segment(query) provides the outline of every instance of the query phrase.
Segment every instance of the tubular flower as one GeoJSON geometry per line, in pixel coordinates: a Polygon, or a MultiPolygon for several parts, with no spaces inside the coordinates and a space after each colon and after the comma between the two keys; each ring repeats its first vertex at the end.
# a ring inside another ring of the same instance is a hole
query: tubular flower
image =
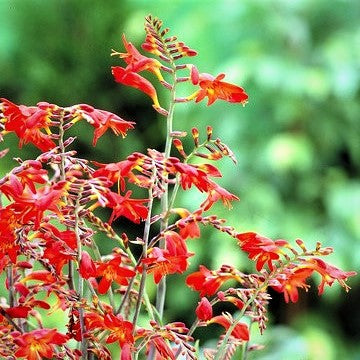
{"type": "Polygon", "coordinates": [[[347,292],[349,289],[348,285],[345,282],[348,278],[357,274],[355,271],[346,272],[332,265],[328,264],[322,260],[318,258],[312,258],[307,261],[304,266],[305,266],[318,272],[322,276],[322,280],[318,288],[319,296],[323,293],[325,284],[331,286],[336,279],[340,284],[347,292]]]}
{"type": "Polygon", "coordinates": [[[83,118],[89,122],[95,129],[93,141],[93,146],[95,146],[98,140],[107,130],[109,128],[113,131],[116,136],[120,135],[124,138],[128,130],[134,128],[133,124],[136,124],[133,122],[127,121],[112,113],[107,111],[103,110],[96,109],[89,105],[85,104],[80,104],[73,107],[76,110],[75,115],[77,115],[74,119],[78,119],[79,116],[83,118]]]}
{"type": "Polygon", "coordinates": [[[20,140],[19,144],[20,148],[24,144],[31,142],[32,143],[41,150],[45,152],[55,147],[56,145],[50,137],[51,132],[49,128],[51,120],[51,111],[55,109],[55,106],[47,103],[39,103],[38,106],[29,107],[22,105],[19,106],[4,98],[0,98],[2,102],[3,113],[5,117],[5,132],[15,132],[20,140]],[[40,131],[44,129],[47,134],[40,131]]]}
{"type": "Polygon", "coordinates": [[[187,259],[194,254],[188,252],[184,239],[178,234],[173,231],[166,231],[164,235],[165,238],[166,248],[162,249],[156,247],[149,249],[147,258],[143,259],[142,262],[147,265],[147,272],[153,274],[155,283],[159,283],[162,277],[165,275],[177,273],[182,273],[187,270],[188,264],[187,259]]]}
{"type": "Polygon", "coordinates": [[[182,218],[176,222],[177,227],[178,225],[180,235],[183,239],[192,238],[200,238],[200,229],[197,223],[197,219],[201,218],[201,209],[194,212],[195,213],[190,213],[187,209],[181,208],[175,208],[170,211],[177,214],[182,218]]]}
{"type": "Polygon", "coordinates": [[[119,66],[115,66],[117,67],[112,67],[112,73],[114,77],[116,82],[129,86],[133,87],[143,92],[150,97],[153,101],[153,105],[155,109],[159,109],[160,107],[156,91],[154,87],[150,82],[150,81],[146,79],[140,75],[135,72],[128,70],[119,66]]]}
{"type": "Polygon", "coordinates": [[[105,194],[105,196],[108,202],[107,207],[113,209],[112,213],[109,220],[110,224],[115,220],[121,216],[123,216],[135,223],[139,223],[139,222],[147,217],[148,212],[148,208],[144,204],[149,200],[145,199],[135,199],[129,198],[133,192],[129,191],[123,196],[113,192],[109,192],[105,194]]]}
{"type": "Polygon", "coordinates": [[[99,294],[105,294],[108,290],[112,282],[114,281],[120,285],[128,285],[128,278],[134,277],[136,274],[133,270],[120,266],[122,262],[121,256],[117,256],[110,261],[104,262],[98,262],[97,264],[96,277],[100,277],[100,281],[98,286],[98,290],[99,294]]]}
{"type": "Polygon", "coordinates": [[[310,285],[306,284],[306,279],[311,276],[314,270],[307,268],[298,268],[296,269],[287,271],[287,272],[279,274],[276,278],[271,285],[273,289],[284,294],[284,298],[286,303],[288,303],[290,299],[294,303],[298,301],[299,294],[298,293],[298,288],[302,288],[307,291],[310,285]]]}
{"type": "MultiPolygon", "coordinates": [[[[249,333],[249,329],[247,325],[244,323],[237,323],[235,327],[231,334],[231,335],[237,339],[245,341],[248,341],[250,337],[249,333]]],[[[219,315],[221,316],[216,316],[211,319],[208,323],[216,323],[223,326],[226,330],[232,325],[232,318],[229,317],[231,316],[219,315]]]]}
{"type": "Polygon", "coordinates": [[[216,293],[218,289],[222,286],[222,284],[231,279],[235,280],[240,281],[239,276],[235,274],[230,272],[225,269],[221,269],[216,271],[212,271],[208,269],[204,266],[200,264],[199,271],[190,274],[186,279],[186,284],[194,290],[200,291],[200,297],[206,296],[210,296],[216,293]]]}
{"type": "Polygon", "coordinates": [[[259,272],[263,267],[266,262],[271,272],[273,270],[273,266],[272,261],[279,259],[279,254],[281,254],[281,248],[289,244],[284,240],[278,240],[274,241],[268,238],[259,235],[253,232],[246,233],[237,234],[236,237],[239,241],[239,244],[242,250],[249,253],[248,257],[252,260],[256,261],[256,268],[259,272]]]}
{"type": "Polygon", "coordinates": [[[20,197],[14,197],[14,204],[11,205],[14,210],[18,215],[18,217],[22,223],[26,224],[30,221],[34,221],[35,228],[38,228],[43,217],[44,212],[48,210],[55,213],[61,217],[62,215],[57,206],[62,205],[61,198],[66,191],[65,187],[67,182],[62,181],[49,187],[45,187],[37,189],[36,193],[29,191],[24,191],[20,197]]]}
{"type": "Polygon", "coordinates": [[[214,182],[210,180],[209,182],[208,195],[204,202],[199,206],[205,211],[209,210],[214,203],[220,200],[221,200],[224,205],[225,206],[230,209],[232,208],[231,201],[238,200],[240,199],[235,195],[231,193],[214,182]]]}
{"type": "Polygon", "coordinates": [[[122,39],[125,48],[127,52],[125,53],[121,53],[113,51],[112,55],[117,55],[125,61],[128,65],[126,69],[132,72],[138,73],[145,70],[152,72],[156,75],[160,82],[164,81],[163,77],[160,71],[162,65],[157,59],[147,57],[141,54],[130,41],[129,43],[126,39],[125,34],[123,34],[122,39]]]}
{"type": "Polygon", "coordinates": [[[43,184],[47,182],[47,171],[44,169],[42,169],[42,165],[40,161],[34,160],[26,160],[19,166],[13,169],[11,173],[2,179],[0,181],[0,191],[8,197],[21,196],[22,192],[27,185],[33,193],[36,193],[35,183],[39,184],[43,184]]]}
{"type": "Polygon", "coordinates": [[[199,102],[208,96],[208,106],[214,103],[218,99],[224,100],[228,102],[235,103],[240,103],[244,105],[247,103],[248,97],[243,88],[223,81],[225,74],[220,74],[215,77],[207,73],[199,73],[195,66],[193,66],[191,72],[191,80],[194,85],[199,85],[200,89],[196,91],[191,95],[187,97],[187,100],[195,99],[195,102],[199,102]]]}
{"type": "Polygon", "coordinates": [[[15,352],[15,357],[23,357],[29,360],[36,360],[44,358],[52,358],[56,353],[55,349],[55,345],[61,345],[67,342],[68,337],[56,331],[56,329],[48,329],[45,328],[41,329],[37,329],[27,333],[22,334],[15,338],[14,341],[20,348],[15,352]]]}
{"type": "Polygon", "coordinates": [[[134,342],[134,338],[132,334],[133,330],[133,324],[128,321],[124,321],[120,314],[116,316],[111,313],[105,315],[104,320],[104,324],[106,329],[110,330],[111,334],[107,337],[106,343],[112,343],[118,341],[121,348],[122,348],[126,345],[132,345],[134,342]]]}

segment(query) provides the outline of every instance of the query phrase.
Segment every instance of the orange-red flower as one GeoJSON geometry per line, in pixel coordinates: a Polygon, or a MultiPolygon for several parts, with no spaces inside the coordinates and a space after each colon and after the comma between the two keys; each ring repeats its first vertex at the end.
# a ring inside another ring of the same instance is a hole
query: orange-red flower
{"type": "Polygon", "coordinates": [[[13,340],[19,347],[15,353],[15,357],[22,357],[28,360],[37,360],[46,358],[51,359],[56,354],[55,345],[62,345],[68,341],[68,337],[56,331],[56,329],[50,329],[45,328],[41,329],[37,329],[20,335],[13,340]]]}
{"type": "Polygon", "coordinates": [[[239,86],[222,81],[226,74],[220,74],[215,77],[207,73],[199,73],[194,65],[191,72],[191,80],[194,85],[199,85],[200,89],[195,92],[191,95],[187,97],[187,100],[195,99],[196,103],[202,100],[206,97],[208,97],[208,106],[215,102],[218,99],[224,100],[228,102],[246,104],[248,97],[243,88],[239,87],[239,86]]]}
{"type": "Polygon", "coordinates": [[[129,86],[133,87],[143,92],[150,97],[153,101],[153,105],[155,109],[159,109],[160,105],[158,99],[156,90],[149,80],[146,79],[142,76],[137,73],[122,67],[118,66],[112,68],[112,73],[116,82],[129,86]]]}
{"type": "Polygon", "coordinates": [[[213,314],[212,307],[209,301],[206,297],[202,297],[201,301],[199,302],[195,312],[198,318],[199,319],[203,321],[207,321],[211,319],[213,314]]]}
{"type": "Polygon", "coordinates": [[[15,132],[20,140],[19,144],[20,148],[24,144],[31,142],[42,151],[47,151],[55,147],[56,145],[50,137],[51,132],[49,128],[51,120],[51,112],[54,108],[54,105],[43,103],[38,104],[38,106],[29,107],[22,105],[19,106],[1,97],[3,112],[5,119],[5,132],[15,132]],[[43,128],[47,134],[46,134],[41,131],[43,128]]]}
{"type": "Polygon", "coordinates": [[[164,80],[160,71],[162,64],[156,59],[147,57],[141,54],[130,41],[129,43],[126,39],[125,34],[123,34],[122,38],[124,46],[127,52],[125,53],[121,53],[113,51],[112,55],[117,55],[125,61],[128,65],[126,69],[137,73],[146,70],[151,72],[156,75],[160,82],[164,81],[164,80]]]}
{"type": "Polygon", "coordinates": [[[19,225],[17,215],[9,205],[8,207],[0,209],[0,260],[8,256],[12,263],[16,263],[17,256],[19,249],[19,245],[16,244],[15,241],[17,237],[15,231],[19,225]]]}
{"type": "Polygon", "coordinates": [[[81,104],[73,107],[76,109],[76,115],[81,117],[88,121],[95,128],[93,140],[93,146],[95,146],[98,140],[107,130],[109,128],[113,131],[115,135],[125,137],[128,130],[134,128],[133,124],[136,123],[129,121],[127,121],[112,113],[107,111],[103,110],[96,109],[89,105],[85,104],[81,104]]]}
{"type": "Polygon", "coordinates": [[[62,216],[58,206],[62,204],[61,198],[66,191],[66,183],[64,180],[53,185],[40,188],[34,193],[26,188],[21,195],[14,197],[14,202],[11,206],[18,215],[18,219],[25,224],[33,220],[35,228],[38,228],[43,217],[44,212],[48,210],[62,216]]]}
{"type": "Polygon", "coordinates": [[[199,265],[199,271],[193,273],[187,276],[186,280],[186,284],[193,289],[200,292],[200,297],[206,296],[210,296],[216,293],[223,283],[231,279],[238,280],[236,281],[242,280],[235,274],[230,272],[224,271],[221,269],[216,271],[212,271],[208,269],[203,265],[199,265]]]}
{"type": "Polygon", "coordinates": [[[129,191],[123,196],[113,192],[109,192],[105,194],[105,196],[108,202],[106,206],[113,210],[109,220],[110,224],[115,220],[121,216],[123,216],[135,223],[139,223],[139,222],[147,217],[148,212],[148,208],[144,204],[149,200],[145,199],[135,199],[129,198],[133,192],[129,191]]]}
{"type": "Polygon", "coordinates": [[[355,271],[351,271],[347,272],[340,269],[332,265],[328,264],[322,260],[318,258],[312,258],[307,261],[307,265],[309,268],[311,267],[321,275],[322,280],[318,288],[319,296],[323,293],[325,284],[331,286],[336,279],[341,286],[345,288],[346,291],[350,290],[348,286],[345,282],[348,278],[357,274],[355,271]]]}
{"type": "Polygon", "coordinates": [[[248,257],[256,262],[256,268],[259,272],[263,267],[266,262],[271,272],[273,270],[273,266],[272,262],[279,259],[279,254],[281,254],[281,247],[287,246],[287,242],[284,240],[278,240],[274,241],[270,239],[257,234],[253,232],[249,232],[245,233],[237,234],[236,237],[239,241],[239,244],[242,250],[249,253],[248,257]]]}
{"type": "Polygon", "coordinates": [[[105,315],[104,320],[104,324],[106,329],[110,330],[110,334],[107,339],[105,343],[112,343],[118,341],[120,346],[122,349],[121,360],[131,360],[131,355],[130,348],[134,342],[133,331],[133,325],[131,322],[123,320],[122,316],[120,315],[115,316],[114,314],[110,313],[105,315]]]}
{"type": "Polygon", "coordinates": [[[188,264],[187,259],[194,254],[188,252],[184,239],[178,234],[173,231],[166,231],[164,235],[166,246],[164,250],[156,247],[149,250],[147,258],[143,259],[142,262],[147,265],[147,272],[153,274],[155,283],[159,283],[162,277],[165,275],[176,273],[182,273],[187,270],[188,264]]]}
{"type": "Polygon", "coordinates": [[[108,290],[112,282],[114,281],[120,285],[128,285],[128,279],[136,275],[134,271],[125,267],[121,266],[122,260],[120,255],[119,255],[109,261],[105,262],[98,262],[97,267],[96,276],[100,278],[100,281],[98,286],[98,290],[99,294],[105,294],[108,290]]]}
{"type": "MultiPolygon", "coordinates": [[[[247,341],[248,341],[250,337],[249,330],[247,324],[239,322],[240,323],[237,323],[234,329],[231,334],[234,337],[240,340],[247,341]]],[[[221,325],[227,330],[232,324],[232,320],[229,316],[221,315],[220,316],[216,316],[209,320],[209,323],[216,323],[221,325]]]]}
{"type": "Polygon", "coordinates": [[[294,303],[298,301],[299,294],[298,293],[298,288],[302,288],[307,291],[310,286],[306,282],[307,278],[311,276],[314,270],[305,267],[303,268],[298,268],[292,269],[278,275],[271,285],[273,289],[284,294],[284,298],[286,303],[288,303],[290,299],[294,303]]]}

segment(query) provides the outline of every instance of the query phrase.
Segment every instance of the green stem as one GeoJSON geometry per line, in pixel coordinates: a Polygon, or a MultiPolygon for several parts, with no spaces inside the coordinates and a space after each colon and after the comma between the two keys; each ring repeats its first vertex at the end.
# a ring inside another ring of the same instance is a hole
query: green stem
{"type": "MultiPolygon", "coordinates": [[[[167,118],[166,141],[164,155],[165,159],[169,158],[171,150],[172,140],[171,134],[172,130],[176,94],[175,96],[176,79],[175,70],[174,68],[173,77],[173,84],[171,92],[171,97],[168,115],[167,118]]],[[[163,185],[164,189],[164,192],[161,198],[161,211],[165,216],[161,219],[160,232],[166,229],[168,225],[168,218],[166,215],[169,210],[169,203],[168,184],[166,180],[163,185]]],[[[166,276],[164,276],[159,283],[157,290],[156,305],[156,309],[161,319],[163,316],[163,312],[166,294],[166,276]]],[[[165,247],[165,241],[162,239],[160,242],[160,247],[163,248],[165,247]]]]}
{"type": "MultiPolygon", "coordinates": [[[[153,198],[152,187],[150,187],[149,192],[149,196],[148,213],[144,228],[143,239],[143,254],[142,258],[145,259],[147,256],[149,236],[150,232],[151,224],[151,219],[153,202],[153,198]]],[[[147,273],[147,267],[145,263],[143,266],[140,283],[138,295],[135,311],[133,319],[134,331],[135,329],[140,311],[143,298],[143,294],[146,293],[145,288],[145,284],[147,273]]]]}
{"type": "MultiPolygon", "coordinates": [[[[87,360],[87,351],[88,343],[85,337],[86,329],[84,315],[84,310],[82,305],[82,301],[84,294],[84,280],[79,273],[78,282],[79,309],[79,320],[81,336],[81,353],[82,351],[81,360],[87,360]]],[[[78,197],[76,201],[75,208],[75,218],[74,231],[76,236],[78,255],[77,253],[78,272],[82,255],[82,245],[80,236],[79,231],[80,219],[79,214],[80,206],[79,201],[80,197],[78,197]]],[[[82,189],[78,192],[81,193],[82,189]]]]}

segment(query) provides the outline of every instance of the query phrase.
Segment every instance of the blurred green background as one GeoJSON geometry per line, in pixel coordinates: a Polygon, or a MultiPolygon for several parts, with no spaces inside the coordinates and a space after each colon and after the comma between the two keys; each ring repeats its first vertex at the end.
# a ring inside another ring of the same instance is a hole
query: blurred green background
{"type": "MultiPolygon", "coordinates": [[[[249,104],[245,108],[219,101],[209,108],[204,104],[179,104],[175,116],[175,129],[188,131],[195,125],[204,135],[207,124],[213,126],[215,134],[231,147],[239,160],[236,167],[226,158],[219,166],[224,175],[220,183],[241,198],[230,213],[219,205],[216,210],[240,231],[256,231],[268,237],[292,240],[302,238],[310,249],[318,241],[337,250],[328,260],[346,270],[358,270],[360,266],[360,26],[360,1],[295,0],[231,1],[190,0],[154,1],[109,0],[105,1],[65,0],[0,0],[0,96],[29,106],[44,100],[64,106],[80,103],[89,103],[96,107],[115,112],[125,119],[138,122],[136,127],[124,141],[108,133],[99,140],[96,150],[90,146],[93,130],[86,124],[79,124],[73,131],[79,138],[78,150],[82,156],[104,162],[119,161],[133,151],[145,151],[147,147],[163,150],[164,121],[151,109],[151,101],[140,92],[114,83],[109,66],[124,64],[109,56],[111,48],[122,50],[121,36],[124,31],[130,41],[140,46],[144,38],[143,17],[150,13],[162,19],[171,32],[200,54],[191,61],[201,70],[215,75],[224,71],[227,81],[242,85],[250,96],[249,104]]],[[[263,337],[254,336],[256,341],[266,345],[265,350],[255,353],[252,358],[264,360],[301,359],[360,359],[360,282],[356,277],[349,282],[353,289],[348,295],[336,284],[319,299],[316,294],[317,278],[308,294],[301,292],[301,302],[285,306],[282,297],[275,293],[270,309],[270,328],[263,337]]],[[[226,262],[248,272],[252,269],[244,254],[240,254],[232,239],[204,228],[202,239],[191,242],[190,247],[197,255],[191,259],[191,270],[196,270],[200,261],[213,269],[226,262]]],[[[190,325],[197,295],[183,285],[183,277],[170,278],[166,315],[169,320],[181,319],[190,325]]],[[[11,147],[10,153],[0,164],[1,175],[13,165],[12,156],[26,158],[38,153],[30,144],[21,153],[17,149],[17,138],[9,136],[0,148],[11,147]]],[[[195,191],[184,193],[179,205],[194,210],[194,201],[202,202],[203,196],[195,191]]],[[[137,234],[124,220],[118,220],[117,228],[137,234]]],[[[211,342],[212,332],[198,332],[204,342],[211,342]]],[[[165,105],[166,92],[162,92],[161,99],[165,105]]]]}

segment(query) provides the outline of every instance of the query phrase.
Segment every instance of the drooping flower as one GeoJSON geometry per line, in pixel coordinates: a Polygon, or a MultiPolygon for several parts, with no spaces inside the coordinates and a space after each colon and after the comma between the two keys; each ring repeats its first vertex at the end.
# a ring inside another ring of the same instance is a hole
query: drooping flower
{"type": "Polygon", "coordinates": [[[116,136],[120,135],[124,138],[126,135],[127,131],[134,128],[133,124],[136,123],[129,121],[127,121],[112,113],[107,111],[103,110],[96,109],[89,105],[85,104],[74,105],[75,112],[76,120],[81,117],[88,121],[95,129],[93,141],[93,146],[95,146],[98,140],[107,130],[109,128],[113,131],[116,136]]]}
{"type": "Polygon", "coordinates": [[[242,281],[236,273],[232,272],[231,268],[227,269],[221,269],[216,271],[212,271],[208,269],[203,265],[199,265],[199,271],[193,273],[187,276],[186,280],[186,284],[193,289],[200,292],[200,297],[206,296],[210,296],[216,293],[223,283],[227,281],[232,279],[238,281],[242,281]]]}
{"type": "Polygon", "coordinates": [[[246,104],[248,99],[248,96],[242,87],[222,81],[226,74],[220,74],[215,77],[207,73],[201,73],[199,74],[195,66],[193,66],[191,72],[191,80],[194,85],[199,85],[200,89],[196,91],[191,95],[187,97],[187,100],[195,99],[195,102],[198,102],[202,100],[206,97],[208,97],[208,106],[214,103],[218,99],[224,100],[228,102],[246,104]]]}
{"type": "Polygon", "coordinates": [[[314,270],[305,267],[301,268],[290,269],[280,274],[272,281],[271,286],[273,289],[284,294],[284,298],[286,303],[290,301],[294,303],[298,301],[299,296],[298,292],[298,288],[302,288],[307,292],[310,285],[306,284],[306,280],[311,276],[314,270]]]}
{"type": "Polygon", "coordinates": [[[88,252],[84,251],[82,251],[80,263],[79,268],[79,272],[82,278],[87,279],[92,278],[90,277],[95,277],[97,272],[95,264],[92,259],[88,252]]]}
{"type": "Polygon", "coordinates": [[[116,82],[129,86],[133,87],[143,92],[150,97],[153,101],[153,106],[156,110],[161,108],[158,100],[157,93],[155,87],[151,84],[149,80],[146,79],[142,76],[137,73],[127,69],[119,66],[114,66],[116,67],[112,67],[112,73],[116,82]]]}
{"type": "MultiPolygon", "coordinates": [[[[239,322],[240,323],[237,323],[234,329],[231,334],[231,335],[237,339],[245,341],[248,341],[250,337],[249,330],[247,324],[239,322]]],[[[233,319],[228,315],[223,315],[213,317],[208,323],[216,323],[222,325],[227,331],[232,324],[233,319]]]]}
{"type": "Polygon", "coordinates": [[[67,336],[60,333],[55,329],[50,329],[45,328],[41,329],[37,329],[20,335],[13,340],[19,347],[15,353],[15,357],[23,357],[28,360],[36,360],[45,358],[50,359],[56,354],[56,345],[62,345],[67,342],[68,338],[67,336]]]}
{"type": "Polygon", "coordinates": [[[338,281],[341,286],[347,291],[349,290],[349,286],[345,282],[348,278],[357,274],[355,271],[351,271],[347,272],[340,269],[334,266],[329,264],[318,258],[312,258],[307,261],[308,267],[311,267],[321,275],[322,280],[318,288],[319,296],[323,293],[325,285],[331,286],[335,280],[338,281]]]}
{"type": "Polygon", "coordinates": [[[259,272],[263,267],[266,262],[271,272],[273,270],[273,266],[272,262],[279,259],[279,256],[282,252],[281,248],[288,244],[285,240],[281,240],[281,239],[274,241],[268,238],[262,236],[254,232],[248,232],[246,233],[237,234],[236,237],[239,241],[239,244],[242,250],[249,253],[248,257],[252,260],[256,261],[256,268],[259,272]]]}
{"type": "Polygon", "coordinates": [[[194,254],[188,252],[186,244],[184,240],[180,235],[173,231],[166,231],[164,235],[166,246],[164,250],[157,247],[150,248],[146,258],[142,260],[142,263],[147,265],[147,272],[153,274],[155,283],[159,283],[162,277],[165,275],[177,273],[182,273],[187,270],[188,264],[187,259],[194,254]]]}

